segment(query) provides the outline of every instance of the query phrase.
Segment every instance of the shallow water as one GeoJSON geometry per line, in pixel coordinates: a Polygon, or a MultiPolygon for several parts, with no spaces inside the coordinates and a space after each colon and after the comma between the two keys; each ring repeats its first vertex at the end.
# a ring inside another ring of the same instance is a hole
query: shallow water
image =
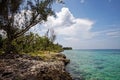
{"type": "Polygon", "coordinates": [[[66,68],[70,73],[75,80],[80,80],[81,78],[85,80],[120,80],[120,50],[107,50],[103,49],[105,50],[65,50],[64,53],[67,57],[68,58],[71,60],[70,64],[68,64],[66,68]]]}

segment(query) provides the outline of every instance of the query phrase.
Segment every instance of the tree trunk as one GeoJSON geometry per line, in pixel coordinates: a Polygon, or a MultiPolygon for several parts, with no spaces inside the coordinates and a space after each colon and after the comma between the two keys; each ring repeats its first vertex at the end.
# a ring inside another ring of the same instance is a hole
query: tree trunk
{"type": "Polygon", "coordinates": [[[6,44],[5,51],[6,54],[13,53],[11,52],[12,50],[12,42],[9,40],[8,39],[6,43],[5,46],[6,44]]]}
{"type": "Polygon", "coordinates": [[[14,40],[8,39],[6,43],[5,52],[6,54],[17,53],[18,53],[15,46],[13,44],[12,46],[12,41],[14,40]]]}
{"type": "Polygon", "coordinates": [[[14,37],[14,32],[10,32],[13,30],[9,30],[12,28],[8,28],[7,32],[6,30],[7,34],[7,40],[5,46],[6,44],[5,51],[6,54],[14,53],[18,53],[17,49],[16,48],[12,43],[12,42],[15,38],[14,37]]]}

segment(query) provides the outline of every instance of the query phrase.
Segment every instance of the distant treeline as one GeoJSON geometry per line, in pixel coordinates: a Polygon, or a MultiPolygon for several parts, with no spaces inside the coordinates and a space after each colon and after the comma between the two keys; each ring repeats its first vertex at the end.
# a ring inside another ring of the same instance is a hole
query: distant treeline
{"type": "Polygon", "coordinates": [[[72,50],[72,47],[63,47],[63,50],[72,50]]]}

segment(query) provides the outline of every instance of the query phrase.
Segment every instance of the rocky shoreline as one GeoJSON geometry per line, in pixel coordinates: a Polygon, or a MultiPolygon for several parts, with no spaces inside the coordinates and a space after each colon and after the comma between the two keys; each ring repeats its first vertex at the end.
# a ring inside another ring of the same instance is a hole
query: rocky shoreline
{"type": "Polygon", "coordinates": [[[57,54],[56,54],[51,58],[53,59],[47,60],[43,60],[42,58],[38,57],[34,57],[24,54],[16,54],[0,55],[0,80],[72,80],[72,78],[69,73],[65,70],[65,67],[70,60],[65,58],[67,57],[63,54],[59,53],[57,54]]]}

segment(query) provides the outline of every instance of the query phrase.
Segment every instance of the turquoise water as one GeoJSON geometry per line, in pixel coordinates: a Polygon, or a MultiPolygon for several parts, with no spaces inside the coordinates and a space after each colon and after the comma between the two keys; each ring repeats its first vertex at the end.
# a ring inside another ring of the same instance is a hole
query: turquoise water
{"type": "Polygon", "coordinates": [[[82,77],[82,80],[120,80],[120,50],[67,50],[65,51],[64,52],[64,53],[67,57],[68,58],[71,60],[70,64],[68,64],[66,68],[69,73],[70,71],[70,73],[75,80],[81,80],[82,77]]]}

